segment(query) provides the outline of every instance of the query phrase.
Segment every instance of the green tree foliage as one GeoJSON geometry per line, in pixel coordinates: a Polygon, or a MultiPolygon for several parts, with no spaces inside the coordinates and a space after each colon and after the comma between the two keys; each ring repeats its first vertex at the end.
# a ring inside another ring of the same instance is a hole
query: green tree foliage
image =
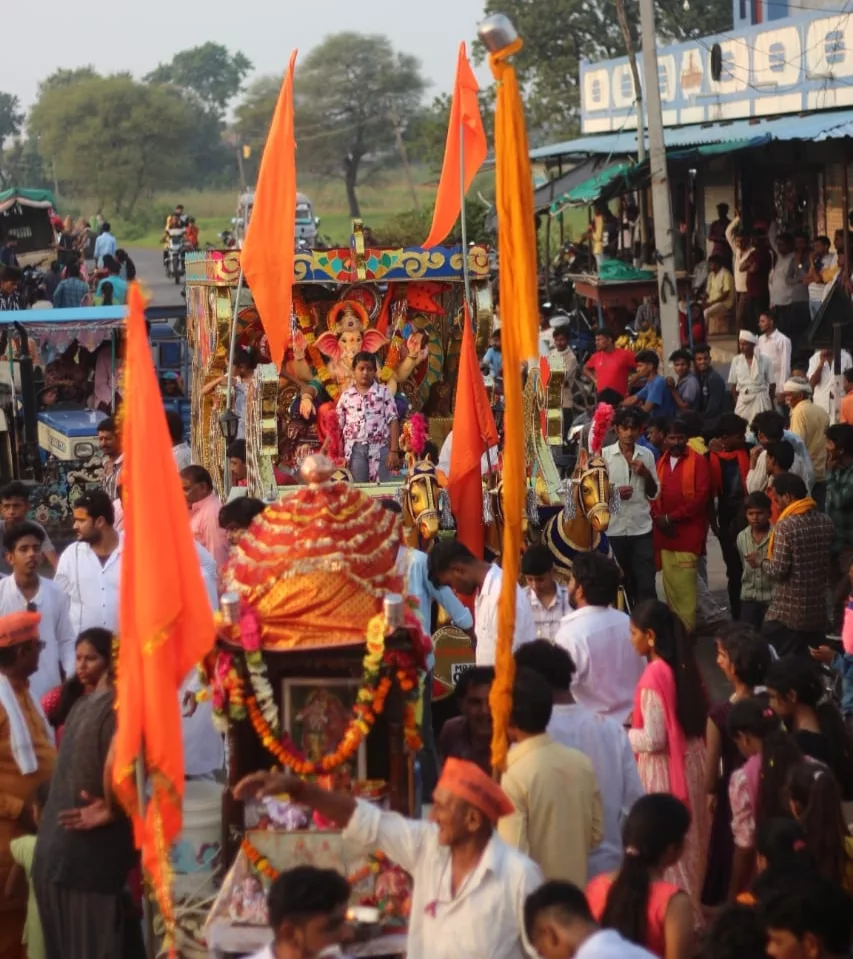
{"type": "Polygon", "coordinates": [[[250,147],[250,156],[243,162],[248,183],[253,183],[256,179],[259,162],[281,86],[282,77],[275,75],[267,75],[259,77],[250,83],[241,101],[234,109],[235,121],[232,133],[235,148],[250,147]]]}
{"type": "Polygon", "coordinates": [[[139,83],[126,76],[86,78],[69,86],[51,86],[42,92],[30,115],[29,128],[38,141],[41,154],[55,166],[57,178],[71,193],[80,196],[94,196],[100,208],[111,214],[131,216],[140,198],[153,190],[181,186],[189,176],[188,141],[192,132],[194,117],[184,100],[170,89],[139,83]]]}
{"type": "MultiPolygon", "coordinates": [[[[383,223],[376,231],[377,238],[383,245],[394,246],[413,246],[420,245],[428,235],[432,223],[434,203],[427,209],[402,211],[383,223]]],[[[477,196],[476,181],[473,189],[466,199],[467,236],[469,242],[493,244],[495,237],[486,229],[489,207],[477,196]]],[[[444,242],[447,246],[461,242],[461,218],[456,221],[453,229],[444,242]]]]}
{"type": "Polygon", "coordinates": [[[6,187],[14,185],[30,188],[41,188],[52,189],[53,185],[43,160],[38,151],[38,145],[33,137],[15,139],[9,147],[5,149],[0,157],[2,164],[0,179],[6,187]]]}
{"type": "MultiPolygon", "coordinates": [[[[358,217],[360,213],[357,191],[360,179],[369,173],[398,160],[396,152],[395,124],[404,132],[417,111],[426,85],[417,58],[395,51],[387,37],[347,32],[329,36],[297,66],[295,84],[296,137],[299,170],[313,175],[344,179],[351,216],[358,217]]],[[[236,130],[243,143],[251,146],[257,159],[279,93],[281,77],[261,78],[251,85],[244,100],[236,109],[236,130]]]]}
{"type": "MultiPolygon", "coordinates": [[[[411,156],[415,157],[419,163],[424,164],[437,174],[441,169],[444,156],[451,106],[451,94],[443,94],[434,98],[430,104],[419,109],[406,129],[406,140],[411,156]]],[[[479,97],[480,110],[489,143],[493,141],[494,111],[489,90],[481,90],[479,97]]]]}
{"type": "Polygon", "coordinates": [[[39,84],[39,97],[52,90],[70,87],[77,83],[98,78],[98,74],[92,65],[72,69],[64,68],[57,69],[39,84]]]}
{"type": "MultiPolygon", "coordinates": [[[[504,13],[510,17],[524,40],[524,47],[517,59],[518,73],[523,84],[531,141],[539,143],[578,133],[579,85],[580,63],[582,59],[593,61],[625,55],[625,46],[618,22],[615,0],[509,0],[485,0],[485,14],[504,13]]],[[[731,5],[729,0],[709,0],[705,3],[691,2],[691,11],[684,11],[680,0],[657,0],[657,29],[660,36],[669,40],[678,40],[720,32],[731,28],[731,5]]],[[[625,0],[626,15],[638,48],[638,5],[636,0],[625,0]]],[[[477,55],[482,59],[485,51],[477,46],[477,55]]]]}
{"type": "MultiPolygon", "coordinates": [[[[0,91],[0,158],[3,154],[3,148],[6,140],[19,134],[21,130],[25,117],[20,105],[19,97],[0,91]]],[[[9,185],[4,169],[5,164],[0,164],[0,182],[5,186],[9,185]]]]}
{"type": "Polygon", "coordinates": [[[240,93],[245,79],[253,68],[251,61],[241,52],[231,53],[224,45],[208,42],[202,45],[177,53],[169,64],[161,64],[144,78],[145,82],[155,84],[172,84],[194,95],[207,112],[221,120],[229,103],[240,93]]]}

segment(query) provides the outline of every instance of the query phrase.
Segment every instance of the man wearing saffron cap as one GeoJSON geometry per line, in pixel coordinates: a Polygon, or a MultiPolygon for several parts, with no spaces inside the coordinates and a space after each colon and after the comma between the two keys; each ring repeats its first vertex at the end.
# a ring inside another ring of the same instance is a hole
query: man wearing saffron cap
{"type": "MultiPolygon", "coordinates": [[[[40,783],[51,777],[55,759],[55,752],[48,724],[38,704],[29,693],[29,678],[37,671],[41,646],[39,635],[40,613],[20,612],[0,617],[0,890],[4,889],[13,864],[10,849],[11,840],[27,832],[29,812],[27,802],[40,783]]],[[[0,897],[0,959],[20,959],[25,953],[21,944],[26,914],[26,890],[20,896],[0,897]]]]}
{"type": "Polygon", "coordinates": [[[343,838],[367,851],[378,849],[413,876],[413,887],[407,946],[407,959],[520,959],[535,955],[524,934],[524,903],[527,896],[543,882],[538,865],[500,839],[495,830],[499,819],[514,812],[513,805],[498,784],[474,763],[448,758],[434,793],[430,822],[410,820],[343,793],[334,793],[282,773],[258,772],[243,779],[234,790],[238,800],[288,793],[293,801],[309,807],[343,827],[343,838]]]}

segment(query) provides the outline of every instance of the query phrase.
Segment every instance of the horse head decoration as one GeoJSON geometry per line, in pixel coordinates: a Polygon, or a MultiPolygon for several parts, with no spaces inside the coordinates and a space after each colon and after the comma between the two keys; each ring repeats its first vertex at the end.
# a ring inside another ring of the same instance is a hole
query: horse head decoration
{"type": "Polygon", "coordinates": [[[403,511],[404,537],[407,546],[427,550],[442,527],[447,525],[446,515],[449,511],[449,503],[446,491],[442,487],[436,467],[428,459],[413,464],[401,489],[401,503],[403,511]]]}
{"type": "Polygon", "coordinates": [[[611,517],[619,508],[618,492],[610,483],[606,465],[601,453],[604,438],[613,416],[613,408],[602,403],[596,411],[590,431],[589,443],[592,453],[582,448],[572,475],[564,485],[564,509],[547,521],[543,530],[543,539],[554,556],[558,573],[568,575],[571,571],[571,561],[578,552],[600,551],[608,555],[610,551],[606,536],[611,517]]]}

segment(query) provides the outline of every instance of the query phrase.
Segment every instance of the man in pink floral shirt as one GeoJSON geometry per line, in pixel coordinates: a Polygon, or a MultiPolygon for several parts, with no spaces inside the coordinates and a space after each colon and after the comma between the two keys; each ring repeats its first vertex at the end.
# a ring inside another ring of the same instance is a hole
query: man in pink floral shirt
{"type": "Polygon", "coordinates": [[[354,383],[342,393],[336,408],[344,443],[344,455],[355,482],[387,482],[390,478],[390,471],[400,467],[399,442],[399,421],[395,402],[387,387],[376,382],[377,364],[374,354],[360,351],[353,359],[354,383]]]}

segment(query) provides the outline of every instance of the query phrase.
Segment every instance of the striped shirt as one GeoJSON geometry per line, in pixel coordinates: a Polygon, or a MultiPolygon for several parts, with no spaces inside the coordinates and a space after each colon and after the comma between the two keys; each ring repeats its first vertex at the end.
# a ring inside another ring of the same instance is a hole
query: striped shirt
{"type": "Polygon", "coordinates": [[[529,600],[536,629],[536,639],[546,639],[553,643],[562,619],[572,608],[569,601],[567,587],[556,583],[556,592],[550,604],[546,607],[540,601],[532,587],[526,587],[525,591],[529,600]]]}
{"type": "Polygon", "coordinates": [[[771,529],[768,529],[763,539],[757,544],[753,538],[751,528],[746,526],[737,536],[737,548],[742,561],[743,569],[741,585],[741,600],[765,603],[769,603],[772,597],[773,583],[769,576],[760,567],[754,568],[746,561],[746,556],[755,552],[759,553],[762,559],[766,559],[771,529]]]}

